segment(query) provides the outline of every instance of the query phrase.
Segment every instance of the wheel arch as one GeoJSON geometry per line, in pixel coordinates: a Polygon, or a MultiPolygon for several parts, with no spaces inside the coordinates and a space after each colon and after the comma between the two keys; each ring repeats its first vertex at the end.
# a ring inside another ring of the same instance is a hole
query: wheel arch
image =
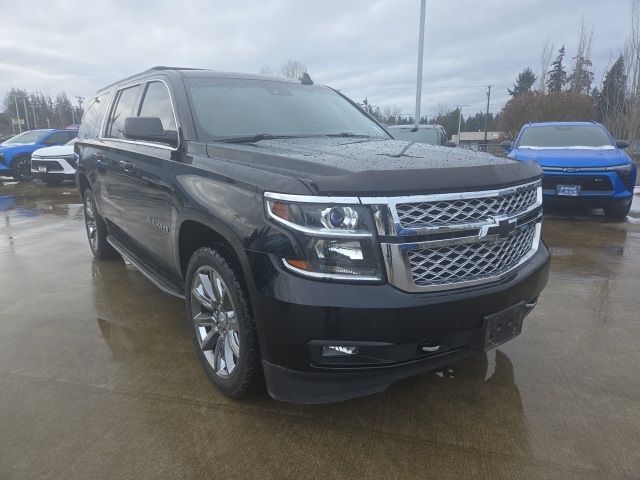
{"type": "Polygon", "coordinates": [[[214,227],[207,223],[194,219],[185,219],[180,224],[177,236],[177,264],[182,275],[186,280],[186,274],[190,258],[197,249],[205,246],[214,247],[222,247],[219,253],[236,268],[246,286],[251,290],[252,278],[248,259],[240,241],[237,237],[219,226],[214,227]]]}

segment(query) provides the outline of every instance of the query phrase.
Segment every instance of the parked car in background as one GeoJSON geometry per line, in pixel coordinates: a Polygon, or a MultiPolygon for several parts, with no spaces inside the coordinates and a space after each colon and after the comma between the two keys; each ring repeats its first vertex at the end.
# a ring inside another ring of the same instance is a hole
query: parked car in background
{"type": "Polygon", "coordinates": [[[433,145],[443,145],[455,147],[455,143],[447,141],[447,133],[443,126],[439,125],[422,125],[422,123],[416,131],[415,125],[395,125],[386,127],[395,139],[411,142],[428,144],[433,145]]]}
{"type": "Polygon", "coordinates": [[[543,198],[549,202],[560,202],[564,204],[603,208],[607,216],[620,219],[625,218],[631,207],[637,172],[636,165],[624,151],[629,145],[625,140],[616,141],[603,125],[593,122],[545,122],[524,125],[514,143],[504,141],[503,146],[509,152],[507,156],[520,161],[537,161],[543,169],[543,198]]]}
{"type": "Polygon", "coordinates": [[[41,180],[48,185],[57,185],[61,183],[65,180],[74,180],[75,176],[76,162],[76,158],[73,146],[77,139],[77,137],[62,145],[58,145],[42,148],[35,151],[31,156],[31,169],[33,177],[41,180]]]}
{"type": "Polygon", "coordinates": [[[28,181],[32,179],[31,156],[33,152],[41,148],[56,145],[62,145],[68,142],[77,136],[77,130],[68,129],[41,129],[27,131],[13,137],[0,144],[0,175],[4,175],[11,176],[15,179],[21,181],[28,181]]]}
{"type": "Polygon", "coordinates": [[[184,299],[197,354],[211,380],[226,394],[238,398],[265,381],[269,394],[278,399],[304,403],[331,402],[382,391],[398,379],[446,365],[468,355],[495,347],[517,336],[547,280],[550,254],[540,238],[542,217],[541,170],[538,165],[460,149],[448,150],[392,139],[384,128],[346,97],[328,87],[260,76],[157,67],[109,86],[88,102],[75,150],[78,155],[77,184],[83,202],[89,247],[99,260],[118,252],[163,290],[184,299]]]}

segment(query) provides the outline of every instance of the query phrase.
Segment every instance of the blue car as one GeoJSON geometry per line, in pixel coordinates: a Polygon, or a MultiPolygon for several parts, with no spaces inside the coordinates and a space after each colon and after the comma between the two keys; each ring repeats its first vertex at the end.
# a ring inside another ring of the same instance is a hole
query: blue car
{"type": "Polygon", "coordinates": [[[598,208],[603,208],[608,217],[623,219],[630,211],[637,172],[636,165],[624,151],[629,145],[626,141],[616,141],[603,125],[593,122],[547,122],[545,123],[531,123],[524,126],[513,143],[505,142],[503,145],[508,152],[508,156],[519,161],[537,161],[543,169],[543,198],[546,203],[554,202],[598,208]]]}
{"type": "Polygon", "coordinates": [[[42,129],[26,131],[13,137],[0,144],[0,176],[10,176],[19,181],[27,181],[32,179],[31,160],[31,154],[36,150],[45,147],[64,144],[77,136],[77,130],[73,129],[55,130],[57,129],[42,129]]]}

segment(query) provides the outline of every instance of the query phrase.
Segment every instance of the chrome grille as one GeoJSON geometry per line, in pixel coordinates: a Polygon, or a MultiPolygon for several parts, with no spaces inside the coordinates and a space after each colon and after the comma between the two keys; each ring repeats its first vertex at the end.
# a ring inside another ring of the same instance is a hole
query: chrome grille
{"type": "Polygon", "coordinates": [[[537,184],[531,184],[516,191],[503,195],[490,196],[475,198],[444,200],[439,200],[417,203],[400,203],[395,206],[400,224],[404,228],[422,228],[426,227],[480,222],[494,216],[511,216],[523,211],[535,204],[537,200],[537,184]]]}
{"type": "Polygon", "coordinates": [[[502,241],[494,242],[483,241],[472,243],[442,246],[434,248],[411,250],[407,253],[407,257],[411,275],[414,284],[419,287],[425,287],[464,282],[497,276],[508,271],[517,264],[532,250],[536,233],[536,224],[530,224],[516,230],[513,234],[502,241]]]}

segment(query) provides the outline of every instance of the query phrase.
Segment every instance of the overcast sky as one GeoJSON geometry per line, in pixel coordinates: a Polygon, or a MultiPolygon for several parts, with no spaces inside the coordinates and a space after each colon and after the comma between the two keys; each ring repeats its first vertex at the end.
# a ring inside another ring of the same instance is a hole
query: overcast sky
{"type": "MultiPolygon", "coordinates": [[[[90,95],[100,87],[154,65],[176,65],[255,73],[265,64],[278,66],[291,57],[304,62],[315,81],[341,90],[358,102],[366,96],[376,106],[396,106],[399,112],[412,112],[414,107],[419,8],[420,0],[370,1],[244,0],[120,1],[92,0],[34,1],[2,1],[2,27],[0,31],[0,95],[13,86],[54,94],[63,89],[70,95],[90,95]]],[[[438,104],[469,104],[465,111],[484,110],[486,84],[495,84],[490,111],[499,111],[518,72],[529,65],[537,74],[540,54],[547,38],[557,47],[565,43],[570,58],[574,52],[581,16],[596,28],[591,52],[598,82],[611,59],[618,55],[630,30],[630,0],[427,0],[422,113],[432,113],[438,104]]]]}

